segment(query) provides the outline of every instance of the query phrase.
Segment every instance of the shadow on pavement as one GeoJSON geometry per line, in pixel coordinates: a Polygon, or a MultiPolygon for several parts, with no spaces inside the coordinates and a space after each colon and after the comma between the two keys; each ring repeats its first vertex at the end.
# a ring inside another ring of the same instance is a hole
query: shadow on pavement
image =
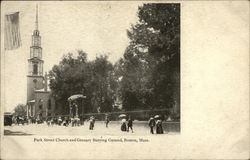
{"type": "Polygon", "coordinates": [[[26,136],[31,135],[33,134],[28,134],[23,132],[17,131],[12,131],[5,129],[4,131],[4,135],[11,136],[26,136]]]}

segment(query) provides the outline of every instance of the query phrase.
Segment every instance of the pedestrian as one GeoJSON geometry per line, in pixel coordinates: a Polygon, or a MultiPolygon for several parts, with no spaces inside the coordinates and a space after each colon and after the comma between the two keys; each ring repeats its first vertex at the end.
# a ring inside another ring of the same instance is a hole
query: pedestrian
{"type": "Polygon", "coordinates": [[[19,116],[17,116],[16,119],[17,125],[19,125],[20,121],[19,116]]]}
{"type": "Polygon", "coordinates": [[[74,118],[72,117],[70,117],[70,122],[72,127],[74,127],[74,118]]]}
{"type": "Polygon", "coordinates": [[[159,118],[156,122],[156,133],[159,134],[163,134],[162,120],[160,119],[159,118]]]}
{"type": "Polygon", "coordinates": [[[108,128],[108,123],[109,125],[110,120],[108,116],[109,115],[106,115],[105,120],[106,128],[108,128]]]}
{"type": "Polygon", "coordinates": [[[54,118],[53,116],[50,120],[51,127],[52,126],[54,126],[55,121],[54,123],[54,118]]]}
{"type": "Polygon", "coordinates": [[[81,125],[80,124],[80,120],[78,116],[76,116],[75,121],[77,126],[81,125]]]}
{"type": "Polygon", "coordinates": [[[84,125],[84,122],[85,120],[83,116],[82,117],[81,125],[84,125]]]}
{"type": "Polygon", "coordinates": [[[128,133],[130,128],[133,134],[133,119],[132,121],[131,117],[129,117],[127,125],[128,127],[127,129],[128,133]]]}
{"type": "Polygon", "coordinates": [[[61,117],[58,117],[58,121],[57,119],[58,123],[59,127],[62,123],[63,122],[61,117]]]}
{"type": "Polygon", "coordinates": [[[123,117],[121,127],[121,131],[127,131],[126,119],[124,118],[123,117]]]}
{"type": "Polygon", "coordinates": [[[95,118],[92,116],[91,116],[89,121],[90,123],[89,129],[92,130],[94,129],[95,118]]]}
{"type": "Polygon", "coordinates": [[[68,126],[69,124],[69,118],[67,117],[65,117],[65,126],[68,126]]]}
{"type": "Polygon", "coordinates": [[[46,122],[49,128],[50,125],[50,121],[48,117],[46,120],[46,122]]]}
{"type": "Polygon", "coordinates": [[[148,124],[150,128],[150,133],[153,134],[154,134],[154,128],[156,124],[155,119],[151,116],[149,120],[148,124]]]}

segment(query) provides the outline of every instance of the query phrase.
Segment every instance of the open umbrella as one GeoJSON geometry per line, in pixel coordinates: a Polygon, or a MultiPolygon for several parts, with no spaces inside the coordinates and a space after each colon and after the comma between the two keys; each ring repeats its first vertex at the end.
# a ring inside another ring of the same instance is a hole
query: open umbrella
{"type": "Polygon", "coordinates": [[[154,118],[160,118],[160,116],[159,115],[155,115],[154,118]]]}
{"type": "Polygon", "coordinates": [[[75,94],[77,95],[73,95],[68,98],[69,101],[78,99],[79,98],[85,98],[87,97],[80,94],[75,94]]]}
{"type": "Polygon", "coordinates": [[[121,114],[120,116],[119,114],[119,118],[125,118],[127,116],[125,114],[121,114]]]}

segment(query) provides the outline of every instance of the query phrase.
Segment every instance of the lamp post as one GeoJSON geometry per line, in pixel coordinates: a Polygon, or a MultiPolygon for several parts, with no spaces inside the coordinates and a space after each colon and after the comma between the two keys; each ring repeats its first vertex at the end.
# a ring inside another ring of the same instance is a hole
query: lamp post
{"type": "Polygon", "coordinates": [[[71,101],[69,101],[70,111],[69,116],[72,117],[72,106],[71,101]]]}
{"type": "Polygon", "coordinates": [[[75,113],[76,111],[75,115],[78,119],[78,105],[76,104],[74,104],[75,108],[75,113]]]}

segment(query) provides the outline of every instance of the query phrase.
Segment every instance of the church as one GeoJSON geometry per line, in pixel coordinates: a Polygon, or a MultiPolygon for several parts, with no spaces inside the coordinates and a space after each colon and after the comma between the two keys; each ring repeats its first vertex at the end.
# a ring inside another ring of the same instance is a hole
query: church
{"type": "Polygon", "coordinates": [[[41,36],[40,35],[38,28],[38,10],[36,7],[36,15],[35,30],[33,31],[32,38],[32,43],[30,49],[30,55],[28,61],[27,87],[27,116],[31,118],[40,119],[45,119],[46,117],[55,116],[55,101],[51,95],[51,93],[50,89],[48,85],[48,76],[46,72],[44,76],[43,70],[43,66],[44,62],[42,58],[41,36]]]}

